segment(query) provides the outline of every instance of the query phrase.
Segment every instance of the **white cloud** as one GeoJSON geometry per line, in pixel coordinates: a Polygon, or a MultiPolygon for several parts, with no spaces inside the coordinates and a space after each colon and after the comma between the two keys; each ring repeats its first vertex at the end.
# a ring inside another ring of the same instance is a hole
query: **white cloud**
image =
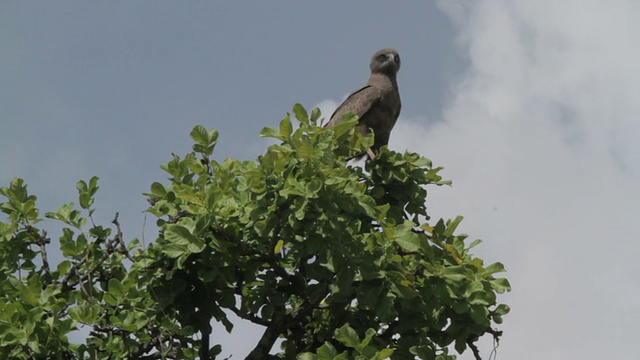
{"type": "MultiPolygon", "coordinates": [[[[468,57],[469,67],[453,86],[455,96],[440,122],[427,126],[427,119],[400,119],[391,139],[391,147],[421,152],[446,168],[442,174],[454,181],[453,189],[443,188],[430,192],[429,207],[435,217],[467,216],[462,230],[486,240],[476,253],[490,261],[503,261],[515,291],[503,298],[513,309],[503,326],[505,333],[498,356],[509,359],[629,358],[635,338],[635,324],[640,317],[640,283],[634,275],[640,270],[636,255],[640,248],[633,226],[640,199],[636,184],[640,177],[640,101],[640,49],[637,45],[640,25],[634,18],[640,11],[640,2],[567,1],[478,1],[464,4],[441,1],[440,5],[452,18],[459,33],[460,49],[468,57]]],[[[482,348],[488,357],[489,343],[482,348]]],[[[471,359],[471,353],[461,357],[471,359]]]]}

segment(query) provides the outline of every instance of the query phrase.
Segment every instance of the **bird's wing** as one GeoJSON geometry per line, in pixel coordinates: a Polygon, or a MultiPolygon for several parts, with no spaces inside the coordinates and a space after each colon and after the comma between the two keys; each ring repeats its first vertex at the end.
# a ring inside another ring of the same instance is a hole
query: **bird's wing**
{"type": "Polygon", "coordinates": [[[343,115],[349,112],[356,114],[361,120],[366,113],[380,101],[381,95],[379,90],[371,85],[367,85],[351,94],[334,112],[325,127],[331,128],[338,124],[342,119],[343,115]]]}

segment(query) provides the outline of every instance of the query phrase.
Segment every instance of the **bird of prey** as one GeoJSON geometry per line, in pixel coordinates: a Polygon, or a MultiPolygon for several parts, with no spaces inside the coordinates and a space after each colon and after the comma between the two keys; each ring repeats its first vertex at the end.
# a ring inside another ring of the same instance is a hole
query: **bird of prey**
{"type": "MultiPolygon", "coordinates": [[[[396,50],[390,48],[386,48],[376,52],[373,56],[370,63],[371,75],[365,86],[351,94],[334,112],[325,127],[331,128],[341,121],[344,114],[351,112],[359,116],[359,121],[355,128],[359,132],[364,136],[370,134],[370,129],[374,131],[374,143],[371,149],[367,149],[367,154],[372,161],[376,156],[372,150],[378,151],[380,147],[388,144],[390,133],[396,122],[401,109],[401,102],[396,79],[396,75],[400,67],[400,58],[396,50]]],[[[363,154],[357,157],[365,156],[363,154]]]]}

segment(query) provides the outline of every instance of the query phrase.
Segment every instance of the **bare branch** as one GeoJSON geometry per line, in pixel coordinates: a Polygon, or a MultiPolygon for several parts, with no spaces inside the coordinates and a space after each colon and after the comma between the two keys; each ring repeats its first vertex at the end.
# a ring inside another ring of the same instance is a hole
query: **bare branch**
{"type": "Polygon", "coordinates": [[[41,234],[38,237],[38,241],[37,243],[40,249],[41,259],[42,257],[43,268],[45,276],[45,281],[47,285],[52,284],[52,277],[46,249],[46,245],[50,243],[50,239],[47,237],[47,233],[43,230],[41,234]]]}
{"type": "Polygon", "coordinates": [[[260,360],[269,358],[268,354],[271,350],[280,333],[285,327],[285,311],[284,306],[275,310],[269,325],[266,329],[258,343],[245,359],[246,360],[260,360]]]}
{"type": "Polygon", "coordinates": [[[114,220],[112,222],[116,227],[117,232],[115,238],[118,242],[121,248],[119,252],[125,255],[131,262],[135,262],[135,260],[129,253],[127,249],[126,245],[124,241],[123,236],[120,225],[118,221],[119,212],[116,212],[114,220]]]}
{"type": "Polygon", "coordinates": [[[261,325],[266,327],[270,325],[270,322],[254,315],[249,313],[241,313],[239,309],[237,307],[233,306],[228,308],[233,312],[240,318],[248,320],[256,324],[261,325]]]}
{"type": "Polygon", "coordinates": [[[472,351],[475,359],[478,360],[482,360],[478,347],[475,344],[473,340],[469,340],[468,339],[467,344],[472,351]]]}
{"type": "MultiPolygon", "coordinates": [[[[467,344],[472,351],[476,360],[482,360],[479,350],[475,342],[478,338],[480,336],[474,336],[474,337],[467,340],[467,344]]],[[[484,333],[488,333],[492,335],[497,345],[499,342],[499,337],[502,336],[503,332],[498,330],[495,330],[489,327],[485,329],[484,333]]],[[[494,350],[495,352],[495,347],[494,350]]]]}

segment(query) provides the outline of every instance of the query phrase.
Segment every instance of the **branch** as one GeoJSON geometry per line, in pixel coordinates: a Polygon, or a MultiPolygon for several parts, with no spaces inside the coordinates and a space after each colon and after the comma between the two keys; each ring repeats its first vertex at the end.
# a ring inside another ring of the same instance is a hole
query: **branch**
{"type": "Polygon", "coordinates": [[[236,244],[239,246],[242,251],[242,255],[256,255],[258,260],[268,263],[273,269],[275,273],[284,279],[287,279],[291,283],[295,283],[299,280],[294,275],[290,273],[278,263],[277,257],[273,254],[268,254],[258,249],[252,247],[248,245],[240,239],[229,236],[229,235],[219,231],[212,226],[210,226],[210,230],[213,235],[217,237],[236,244]]]}
{"type": "Polygon", "coordinates": [[[157,359],[178,359],[177,343],[176,346],[172,346],[172,338],[160,332],[160,331],[149,324],[147,324],[146,329],[152,338],[145,342],[139,347],[130,353],[130,358],[150,360],[157,359]],[[171,349],[166,349],[163,342],[168,342],[171,349]],[[158,350],[156,352],[150,353],[154,348],[158,350]]]}
{"type": "Polygon", "coordinates": [[[71,278],[74,274],[80,277],[78,270],[84,263],[88,261],[90,253],[89,249],[87,249],[82,259],[78,262],[73,265],[73,266],[62,279],[61,282],[62,290],[65,291],[73,287],[79,283],[79,280],[73,283],[70,283],[71,278]]]}
{"type": "Polygon", "coordinates": [[[473,337],[467,340],[467,344],[472,351],[476,360],[482,360],[479,350],[475,343],[476,340],[481,336],[486,333],[488,333],[492,335],[497,345],[499,342],[499,337],[502,336],[503,332],[498,330],[495,330],[489,327],[481,334],[473,337]]]}
{"type": "Polygon", "coordinates": [[[472,351],[475,359],[478,360],[482,360],[479,350],[475,344],[473,340],[467,340],[467,344],[472,351]]]}
{"type": "MultiPolygon", "coordinates": [[[[135,262],[135,260],[129,253],[124,242],[122,232],[118,220],[118,214],[117,212],[112,223],[116,225],[117,232],[116,235],[105,243],[105,248],[106,250],[94,266],[81,276],[79,270],[89,260],[91,253],[90,248],[87,248],[85,254],[81,260],[73,265],[67,274],[62,278],[61,282],[63,291],[69,289],[84,281],[100,268],[110,255],[117,251],[117,252],[125,255],[130,261],[135,262]],[[72,282],[71,278],[74,274],[78,277],[77,281],[72,282]],[[116,245],[122,248],[116,251],[116,245]]],[[[95,244],[99,244],[97,240],[95,244]]]]}
{"type": "Polygon", "coordinates": [[[266,329],[258,343],[245,359],[246,360],[259,360],[268,358],[268,355],[275,342],[284,328],[285,322],[285,311],[284,307],[275,310],[269,325],[266,329]]]}
{"type": "Polygon", "coordinates": [[[240,318],[248,320],[256,324],[261,325],[267,327],[269,326],[270,322],[249,313],[245,314],[241,313],[239,309],[237,307],[233,306],[228,308],[229,309],[240,318]]]}
{"type": "Polygon", "coordinates": [[[42,257],[43,268],[45,276],[45,282],[48,286],[53,282],[47,253],[46,249],[46,245],[50,243],[50,239],[46,237],[47,233],[43,230],[41,234],[38,237],[38,241],[37,243],[40,249],[41,259],[42,257]]]}
{"type": "Polygon", "coordinates": [[[417,256],[421,256],[424,254],[418,251],[405,251],[401,249],[398,245],[398,249],[397,251],[398,255],[403,256],[407,256],[412,255],[417,256]]]}
{"type": "Polygon", "coordinates": [[[120,253],[124,254],[131,262],[135,262],[135,260],[129,253],[123,239],[123,235],[121,229],[118,219],[119,214],[120,213],[116,212],[114,220],[111,222],[116,226],[117,232],[116,236],[115,238],[118,242],[121,247],[120,253]]]}
{"type": "Polygon", "coordinates": [[[491,328],[487,328],[486,330],[485,328],[485,333],[489,333],[493,335],[494,339],[497,341],[499,341],[499,337],[503,335],[503,331],[501,331],[495,330],[491,328]]]}
{"type": "Polygon", "coordinates": [[[200,360],[210,360],[210,355],[209,353],[210,343],[211,327],[207,322],[207,325],[202,327],[200,330],[201,334],[201,342],[199,352],[200,360]]]}

